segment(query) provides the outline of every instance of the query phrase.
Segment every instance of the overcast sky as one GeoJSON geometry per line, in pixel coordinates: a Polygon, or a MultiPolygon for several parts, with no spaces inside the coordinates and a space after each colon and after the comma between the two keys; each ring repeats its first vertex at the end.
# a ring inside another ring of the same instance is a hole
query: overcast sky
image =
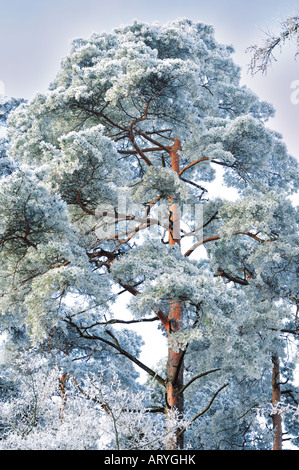
{"type": "Polygon", "coordinates": [[[167,0],[0,0],[0,93],[5,91],[5,95],[30,99],[36,92],[46,92],[49,84],[55,76],[62,58],[68,54],[72,39],[79,37],[88,37],[94,32],[108,32],[121,25],[130,23],[135,19],[149,23],[157,21],[161,24],[183,17],[213,25],[217,40],[222,43],[233,45],[236,51],[234,55],[235,60],[243,69],[243,81],[263,99],[273,104],[276,110],[276,117],[268,125],[282,134],[290,152],[299,159],[299,104],[292,104],[291,95],[294,90],[290,87],[299,81],[299,60],[295,62],[295,44],[285,46],[283,53],[277,52],[277,61],[266,76],[257,75],[253,77],[247,72],[250,55],[245,52],[246,48],[260,40],[266,30],[277,30],[280,22],[287,17],[298,14],[298,0],[167,0]]]}

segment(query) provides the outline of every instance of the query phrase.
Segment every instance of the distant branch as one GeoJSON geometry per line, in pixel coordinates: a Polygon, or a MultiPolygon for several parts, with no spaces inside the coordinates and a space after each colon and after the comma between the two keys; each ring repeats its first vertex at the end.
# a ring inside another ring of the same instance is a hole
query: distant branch
{"type": "MultiPolygon", "coordinates": [[[[276,61],[273,52],[278,46],[284,44],[286,40],[291,40],[294,36],[298,42],[299,24],[299,16],[289,18],[281,24],[282,28],[280,34],[276,36],[270,33],[266,33],[266,38],[261,46],[255,45],[248,48],[247,51],[253,53],[251,61],[249,65],[249,69],[252,75],[258,72],[267,73],[268,68],[271,64],[273,60],[276,61]]],[[[299,45],[297,41],[297,50],[299,45]]],[[[298,54],[298,50],[296,54],[298,54]]]]}
{"type": "Polygon", "coordinates": [[[110,341],[100,336],[87,333],[84,328],[79,326],[68,316],[64,321],[74,328],[77,332],[81,338],[87,339],[89,340],[100,341],[115,349],[122,355],[126,357],[151,376],[159,383],[165,387],[167,382],[159,375],[154,371],[144,364],[142,362],[127,351],[122,348],[116,338],[111,332],[106,332],[113,338],[113,342],[110,341]]]}
{"type": "MultiPolygon", "coordinates": [[[[209,410],[217,396],[221,391],[229,385],[227,382],[226,384],[225,384],[217,390],[217,391],[213,396],[209,403],[204,409],[191,419],[189,426],[197,419],[209,410]]],[[[181,436],[187,429],[187,427],[183,427],[177,434],[177,437],[181,436]]]]}
{"type": "Polygon", "coordinates": [[[203,377],[215,372],[216,372],[222,369],[219,368],[216,368],[202,373],[195,376],[186,384],[185,384],[179,392],[179,394],[183,393],[186,389],[188,387],[196,380],[203,377]]]}

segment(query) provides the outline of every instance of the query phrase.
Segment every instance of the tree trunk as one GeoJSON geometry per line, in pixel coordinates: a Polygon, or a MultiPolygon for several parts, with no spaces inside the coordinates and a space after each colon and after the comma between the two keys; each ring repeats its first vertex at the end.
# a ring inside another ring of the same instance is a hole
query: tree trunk
{"type": "MultiPolygon", "coordinates": [[[[272,377],[272,402],[273,406],[278,406],[281,400],[280,379],[280,372],[279,359],[277,356],[273,356],[272,359],[273,364],[272,377]]],[[[272,415],[273,427],[273,450],[282,450],[282,418],[280,413],[276,413],[272,415]]]]}
{"type": "MultiPolygon", "coordinates": [[[[183,386],[183,351],[177,351],[172,348],[171,339],[172,334],[181,330],[183,315],[180,301],[172,300],[170,302],[168,332],[168,350],[167,373],[167,380],[166,393],[169,418],[170,420],[172,410],[176,409],[182,417],[184,410],[184,403],[183,394],[179,392],[183,386]]],[[[169,202],[170,217],[169,236],[169,245],[180,244],[180,212],[176,203],[171,200],[169,202]]],[[[176,138],[171,150],[171,161],[172,169],[179,174],[179,157],[178,152],[180,149],[180,141],[176,138]]],[[[175,436],[169,439],[167,445],[168,450],[183,449],[183,434],[179,437],[175,436]]]]}

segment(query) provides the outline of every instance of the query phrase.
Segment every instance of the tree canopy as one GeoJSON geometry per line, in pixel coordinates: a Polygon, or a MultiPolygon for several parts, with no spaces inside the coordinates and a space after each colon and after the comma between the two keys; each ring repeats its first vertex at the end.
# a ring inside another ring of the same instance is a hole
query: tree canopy
{"type": "MultiPolygon", "coordinates": [[[[45,354],[53,337],[52,359],[62,367],[70,389],[75,385],[71,378],[78,377],[76,394],[95,403],[111,420],[114,435],[85,445],[135,448],[175,448],[210,449],[271,448],[271,434],[263,416],[271,410],[273,362],[278,357],[286,378],[291,383],[294,364],[287,345],[296,340],[298,300],[298,211],[287,198],[298,189],[298,163],[288,152],[281,135],[267,127],[267,121],[274,113],[273,108],[240,83],[240,68],[232,61],[233,48],[216,43],[212,26],[179,20],[163,26],[134,23],[108,33],[94,34],[88,39],[77,39],[46,94],[37,94],[31,101],[22,103],[10,114],[8,123],[9,157],[15,170],[1,179],[0,192],[1,236],[1,297],[2,329],[15,338],[15,332],[22,330],[29,344],[45,354]],[[132,322],[144,323],[145,332],[148,321],[157,321],[161,334],[167,338],[168,357],[156,366],[141,363],[139,356],[142,338],[129,329],[132,322]],[[127,423],[134,420],[136,408],[132,392],[140,394],[140,428],[130,435],[130,425],[126,424],[123,441],[114,423],[120,388],[130,391],[130,402],[121,406],[127,423]],[[108,385],[113,376],[112,412],[93,378],[92,386],[86,374],[101,371],[108,385]],[[125,320],[116,315],[114,307],[126,292],[130,297],[125,320]],[[145,370],[150,378],[148,384],[138,385],[136,367],[145,370]],[[224,186],[238,191],[237,200],[227,200],[221,191],[224,186]],[[153,433],[141,435],[142,420],[151,420],[153,433]],[[208,188],[212,181],[219,187],[218,197],[210,197],[208,188]],[[57,331],[69,346],[67,354],[57,339],[57,331]],[[144,405],[144,386],[148,391],[144,405]],[[223,185],[218,182],[221,170],[223,185]]],[[[289,387],[285,398],[296,409],[296,392],[289,387]]],[[[49,434],[37,427],[41,440],[40,446],[49,446],[49,434]]],[[[91,420],[98,420],[95,410],[86,417],[87,435],[91,420]]],[[[5,442],[16,442],[9,432],[5,442]]],[[[23,436],[18,445],[29,445],[23,436]]]]}

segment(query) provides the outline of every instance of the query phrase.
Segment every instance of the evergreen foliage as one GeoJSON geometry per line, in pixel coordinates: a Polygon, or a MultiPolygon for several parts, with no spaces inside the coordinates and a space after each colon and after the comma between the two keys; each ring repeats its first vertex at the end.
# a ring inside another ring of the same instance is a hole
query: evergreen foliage
{"type": "Polygon", "coordinates": [[[29,102],[22,102],[8,117],[8,147],[5,151],[13,165],[0,182],[1,329],[8,336],[3,362],[2,438],[0,448],[75,449],[162,449],[183,435],[185,449],[270,449],[271,443],[272,357],[280,358],[286,384],[280,409],[287,406],[286,430],[296,433],[298,394],[292,384],[295,362],[288,346],[296,341],[298,301],[298,211],[287,198],[298,190],[298,163],[288,153],[281,136],[266,126],[275,110],[240,83],[240,69],[232,60],[232,48],[216,43],[212,27],[180,19],[162,27],[138,23],[84,39],[75,40],[47,94],[38,94],[29,102]],[[184,397],[184,412],[165,401],[166,384],[176,385],[162,356],[158,366],[144,364],[139,357],[143,338],[129,328],[134,322],[146,326],[150,320],[159,323],[154,349],[164,335],[184,374],[184,386],[177,392],[184,397]],[[217,182],[216,172],[222,169],[224,186],[238,190],[238,199],[228,202],[219,190],[218,198],[210,198],[206,183],[217,182]],[[182,309],[183,323],[177,328],[169,313],[174,304],[182,309]],[[179,243],[169,243],[174,230],[173,214],[180,212],[179,243]],[[138,367],[147,372],[150,380],[144,384],[138,383],[138,367]],[[179,156],[179,171],[173,171],[172,154],[179,156]],[[125,294],[131,295],[127,306],[118,302],[125,294]],[[25,367],[15,359],[21,350],[25,367]],[[179,140],[180,150],[173,147],[179,140]]]}

